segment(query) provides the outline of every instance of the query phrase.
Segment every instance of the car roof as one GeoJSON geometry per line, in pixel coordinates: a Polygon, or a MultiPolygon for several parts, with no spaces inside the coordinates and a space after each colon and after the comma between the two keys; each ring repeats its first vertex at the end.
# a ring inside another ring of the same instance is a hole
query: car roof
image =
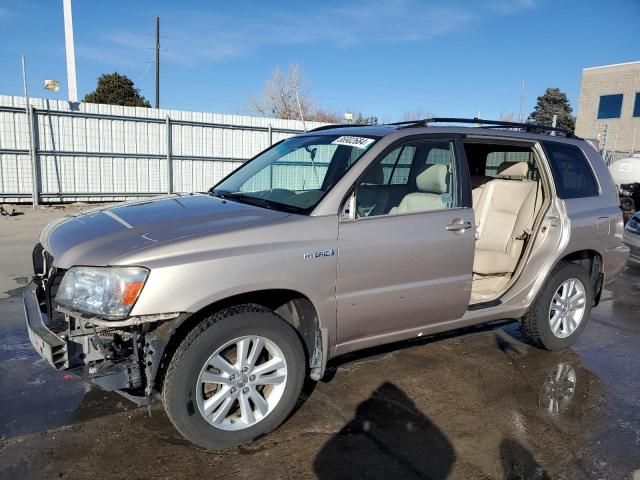
{"type": "Polygon", "coordinates": [[[357,136],[375,137],[380,138],[401,130],[407,135],[420,134],[452,134],[470,136],[479,136],[498,137],[534,141],[558,141],[570,143],[584,143],[582,139],[578,137],[553,136],[548,134],[500,128],[483,127],[418,125],[408,123],[402,124],[364,125],[360,126],[350,125],[327,125],[301,135],[324,135],[357,136]]]}
{"type": "Polygon", "coordinates": [[[353,136],[365,136],[382,137],[398,129],[396,125],[383,125],[335,125],[337,126],[327,125],[307,132],[302,135],[330,135],[353,136]]]}

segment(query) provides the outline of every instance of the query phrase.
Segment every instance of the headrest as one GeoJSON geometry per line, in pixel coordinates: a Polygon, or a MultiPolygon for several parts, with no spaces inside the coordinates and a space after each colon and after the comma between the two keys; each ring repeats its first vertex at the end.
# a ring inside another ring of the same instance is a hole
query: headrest
{"type": "Polygon", "coordinates": [[[384,185],[384,171],[383,166],[380,162],[376,162],[368,171],[364,177],[363,183],[375,185],[384,185]]]}
{"type": "Polygon", "coordinates": [[[440,194],[448,192],[447,182],[446,184],[448,170],[446,165],[440,164],[437,164],[429,166],[416,177],[416,185],[419,191],[422,192],[440,194]]]}
{"type": "Polygon", "coordinates": [[[515,177],[526,178],[529,170],[529,166],[527,162],[504,162],[498,167],[497,174],[498,177],[515,177]]]}

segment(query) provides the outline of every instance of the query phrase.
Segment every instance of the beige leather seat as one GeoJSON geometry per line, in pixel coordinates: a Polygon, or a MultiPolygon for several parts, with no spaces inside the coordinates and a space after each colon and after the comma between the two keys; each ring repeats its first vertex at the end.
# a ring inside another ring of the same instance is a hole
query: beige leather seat
{"type": "Polygon", "coordinates": [[[470,179],[472,188],[472,204],[474,209],[476,208],[480,198],[481,194],[484,189],[485,185],[490,181],[494,179],[494,177],[487,176],[481,175],[471,175],[470,179]]]}
{"type": "Polygon", "coordinates": [[[448,193],[447,177],[448,169],[446,165],[440,164],[435,164],[428,167],[416,176],[416,187],[418,191],[405,195],[398,206],[391,209],[389,214],[398,214],[420,212],[447,208],[447,204],[444,200],[442,194],[448,193]]]}
{"type": "Polygon", "coordinates": [[[385,186],[384,171],[382,163],[377,163],[370,169],[361,182],[357,198],[359,216],[365,216],[382,214],[388,202],[389,197],[389,193],[385,186]]]}
{"type": "Polygon", "coordinates": [[[523,249],[525,237],[530,234],[533,226],[536,197],[537,182],[526,179],[529,167],[527,162],[505,162],[498,168],[498,178],[485,183],[479,194],[475,208],[477,235],[473,273],[485,275],[513,273],[523,249]]]}

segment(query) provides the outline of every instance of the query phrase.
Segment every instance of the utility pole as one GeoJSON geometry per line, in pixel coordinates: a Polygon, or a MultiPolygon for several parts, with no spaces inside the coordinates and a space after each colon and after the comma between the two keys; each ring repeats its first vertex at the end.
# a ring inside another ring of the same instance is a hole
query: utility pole
{"type": "Polygon", "coordinates": [[[73,25],[71,0],[63,0],[63,11],[64,21],[65,41],[67,76],[68,98],[69,102],[78,102],[76,71],[73,26],[73,25]]]}
{"type": "Polygon", "coordinates": [[[32,182],[33,186],[32,191],[32,208],[35,210],[39,203],[38,192],[38,177],[35,144],[35,134],[33,130],[33,110],[30,104],[30,100],[28,92],[26,70],[26,65],[24,55],[21,55],[22,76],[25,101],[25,111],[27,120],[29,140],[29,151],[32,167],[32,182]]]}
{"type": "Polygon", "coordinates": [[[155,80],[156,94],[155,107],[158,108],[160,107],[160,21],[159,16],[156,16],[156,34],[155,57],[155,80]]]}
{"type": "Polygon", "coordinates": [[[525,79],[523,78],[522,82],[520,100],[520,104],[519,121],[522,123],[524,120],[523,115],[524,117],[524,101],[525,83],[525,79]]]}

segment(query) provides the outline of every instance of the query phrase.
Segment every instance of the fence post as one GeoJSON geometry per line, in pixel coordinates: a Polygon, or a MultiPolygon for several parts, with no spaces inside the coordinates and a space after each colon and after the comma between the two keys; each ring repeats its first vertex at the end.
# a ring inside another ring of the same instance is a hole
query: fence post
{"type": "Polygon", "coordinates": [[[27,111],[27,120],[29,124],[29,142],[30,146],[29,150],[31,159],[32,169],[32,182],[33,186],[32,193],[33,209],[39,205],[39,171],[37,157],[37,150],[36,133],[38,126],[34,106],[29,104],[27,111]]]}
{"type": "Polygon", "coordinates": [[[269,124],[268,129],[269,140],[269,144],[270,146],[273,145],[272,126],[273,125],[269,124]]]}
{"type": "Polygon", "coordinates": [[[170,194],[173,192],[173,176],[172,153],[172,140],[171,123],[170,116],[167,114],[165,123],[166,127],[166,150],[167,172],[167,178],[168,184],[167,189],[167,193],[170,194]]]}

